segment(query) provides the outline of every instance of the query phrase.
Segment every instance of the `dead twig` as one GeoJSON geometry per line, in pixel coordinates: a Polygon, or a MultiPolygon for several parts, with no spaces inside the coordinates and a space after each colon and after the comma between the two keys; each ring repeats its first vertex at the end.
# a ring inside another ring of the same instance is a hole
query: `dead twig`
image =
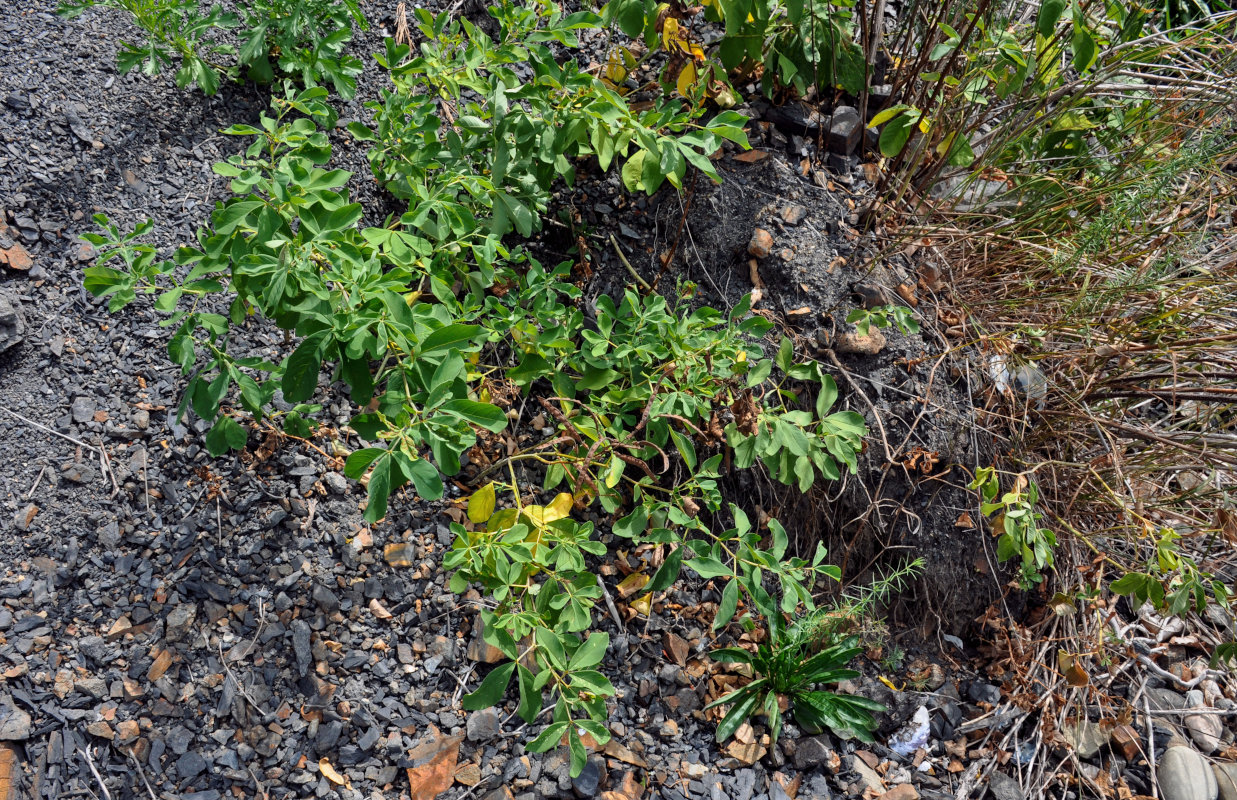
{"type": "Polygon", "coordinates": [[[97,782],[103,794],[105,800],[111,800],[111,796],[110,792],[103,781],[89,753],[88,749],[78,749],[77,753],[85,759],[87,766],[97,782]]]}

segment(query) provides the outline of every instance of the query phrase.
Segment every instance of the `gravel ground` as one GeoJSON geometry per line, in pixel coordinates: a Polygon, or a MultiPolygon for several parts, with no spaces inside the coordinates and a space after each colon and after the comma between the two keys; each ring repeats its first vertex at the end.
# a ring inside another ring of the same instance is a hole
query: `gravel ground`
{"type": "MultiPolygon", "coordinates": [[[[156,797],[418,797],[404,774],[434,752],[459,753],[449,798],[640,797],[754,800],[887,794],[892,799],[950,797],[955,729],[999,700],[1001,691],[953,666],[914,691],[892,692],[874,678],[887,668],[865,662],[867,676],[850,688],[888,703],[880,742],[896,732],[923,740],[920,757],[790,731],[772,748],[758,725],[747,741],[719,748],[702,706],[712,698],[708,604],[719,599],[711,586],[688,583],[670,593],[650,619],[619,626],[598,615],[613,641],[604,666],[619,691],[610,722],[615,738],[573,782],[564,752],[525,756],[511,706],[467,714],[458,701],[489,669],[474,626],[478,596],[450,594],[439,566],[451,507],[399,496],[381,526],[366,526],[357,508],[364,492],[340,475],[342,463],[315,447],[253,435],[244,455],[210,460],[201,445],[202,425],[171,422],[183,379],[169,363],[157,314],[141,301],[114,317],[80,287],[93,252],[78,239],[99,211],[126,227],[150,216],[162,248],[188,241],[225,188],[209,169],[237,146],[220,128],[256,119],[269,97],[253,86],[226,86],[216,98],[177,90],[167,77],[116,74],[115,43],[130,33],[118,15],[96,12],[66,23],[46,0],[30,0],[0,13],[0,246],[8,265],[0,269],[0,335],[20,330],[25,341],[0,353],[0,503],[0,744],[15,754],[17,797],[156,797]],[[920,706],[931,722],[925,732],[913,720],[920,706]]],[[[638,269],[658,275],[657,255],[675,241],[682,263],[662,278],[696,280],[710,304],[729,304],[754,287],[746,248],[756,226],[771,232],[774,250],[757,265],[767,309],[808,347],[837,349],[854,382],[846,402],[868,414],[855,386],[864,386],[886,419],[885,444],[906,458],[915,447],[942,455],[942,471],[889,470],[868,453],[863,474],[835,498],[783,499],[804,538],[825,537],[859,576],[889,547],[911,546],[928,554],[935,568],[892,612],[914,628],[934,609],[932,628],[958,633],[994,598],[995,581],[975,575],[976,538],[952,524],[969,502],[949,464],[975,462],[982,447],[966,423],[967,384],[931,366],[949,346],[943,338],[890,336],[880,354],[844,353],[835,332],[855,293],[917,283],[906,255],[869,265],[854,213],[865,184],[856,159],[832,158],[829,172],[800,169],[795,126],[765,121],[753,128],[754,143],[773,157],[724,163],[722,187],[699,186],[682,237],[680,197],[623,198],[613,178],[588,178],[559,199],[598,232],[616,231],[638,269]],[[909,370],[904,362],[926,356],[926,366],[909,370]]],[[[369,178],[362,153],[340,135],[335,164],[354,171],[353,194],[376,220],[393,207],[369,178]]],[[[599,251],[589,295],[616,291],[627,278],[611,253],[599,251]]],[[[382,79],[367,57],[359,98],[340,107],[342,120],[360,118],[382,79]]],[[[278,358],[287,351],[278,333],[256,324],[244,334],[248,348],[278,358]]],[[[374,26],[354,46],[362,54],[380,50],[384,9],[365,7],[374,26]]],[[[327,408],[327,422],[345,423],[353,411],[341,400],[327,408]]],[[[551,255],[570,246],[552,233],[536,245],[551,255]]],[[[932,672],[928,650],[900,672],[932,672]]],[[[1016,784],[992,784],[1000,800],[1018,798],[1016,784]]]]}

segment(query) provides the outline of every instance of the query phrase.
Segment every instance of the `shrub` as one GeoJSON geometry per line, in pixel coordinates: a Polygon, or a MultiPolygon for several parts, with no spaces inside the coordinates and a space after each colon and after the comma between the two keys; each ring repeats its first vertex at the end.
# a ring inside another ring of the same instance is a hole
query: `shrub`
{"type": "Polygon", "coordinates": [[[122,41],[116,58],[122,73],[138,67],[150,76],[175,67],[175,84],[182,89],[194,83],[206,94],[215,95],[223,78],[234,80],[242,75],[261,83],[271,83],[279,77],[295,78],[308,87],[330,84],[343,99],[351,98],[356,92],[355,78],[361,71],[360,61],[344,53],[354,24],[363,29],[367,26],[356,0],[249,0],[238,4],[238,13],[224,12],[217,3],[207,8],[197,0],[79,0],[61,5],[59,13],[72,18],[95,6],[128,12],[146,39],[135,43],[122,41]],[[227,43],[227,33],[234,33],[240,39],[240,48],[227,43]]]}

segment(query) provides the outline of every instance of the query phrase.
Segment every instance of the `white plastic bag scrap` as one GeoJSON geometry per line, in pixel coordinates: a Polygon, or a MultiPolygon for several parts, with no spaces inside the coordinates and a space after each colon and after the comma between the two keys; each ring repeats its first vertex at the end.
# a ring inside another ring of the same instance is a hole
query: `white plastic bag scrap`
{"type": "Polygon", "coordinates": [[[911,721],[906,724],[891,737],[888,746],[895,752],[902,756],[910,756],[918,749],[927,745],[930,735],[930,717],[926,706],[920,706],[916,711],[911,721]]]}

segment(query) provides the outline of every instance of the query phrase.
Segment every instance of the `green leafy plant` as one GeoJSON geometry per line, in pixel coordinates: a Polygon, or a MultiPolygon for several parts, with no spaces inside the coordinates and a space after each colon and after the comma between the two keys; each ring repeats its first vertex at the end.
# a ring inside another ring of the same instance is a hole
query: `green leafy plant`
{"type": "Polygon", "coordinates": [[[855,470],[866,427],[861,414],[834,410],[838,388],[818,363],[796,363],[789,339],[767,358],[761,340],[772,326],[744,301],[728,313],[689,305],[695,287],[682,285],[673,300],[630,291],[585,307],[564,263],[548,270],[503,237],[537,230],[554,179],[570,178],[578,160],[595,158],[603,170],[624,158],[625,181],[633,188],[655,191],[664,179],[679,186],[689,163],[714,176],[708,157],[726,138],[746,147],[741,117],[727,113],[702,126],[675,102],[637,113],[594,76],[553,60],[545,42],[571,46],[578,27],[594,24],[589,14],[562,17],[550,7],[504,4],[492,10],[501,23],[497,42],[466,23],[423,14],[420,56],[389,42],[384,58],[397,87],[374,106],[375,126],[350,125],[353,135],[372,142],[370,161],[384,185],[409,203],[408,212],[370,228],[345,188],[350,174],[330,168],[329,131],[337,121],[321,87],[299,90],[288,83],[256,125],[233,125],[224,133],[249,139],[244,151],[213,167],[232,189],[195,240],[166,261],[140,239],[150,225],[125,233],[101,218],[100,262],[86,271],[86,287],[116,311],[148,294],[172,331],[167,351],[189,379],[177,417],[192,413],[212,424],[205,443],[214,455],[244,447],[248,438],[239,409],[253,418],[278,417],[289,434],[310,436],[322,374],[343,385],[358,410],[349,423],[362,445],[346,456],[344,473],[367,484],[366,519],[381,520],[392,494],[407,483],[425,500],[442,497],[444,475],[459,474],[465,453],[520,415],[512,395],[535,392],[549,437],[484,469],[446,561],[456,592],[478,584],[492,600],[482,617],[482,636],[512,660],[492,670],[466,702],[471,709],[500,701],[513,676],[520,690],[520,717],[534,721],[548,696],[554,708],[550,724],[528,747],[545,750],[567,737],[574,772],[583,767],[582,733],[603,741],[609,683],[596,669],[605,653],[606,637],[588,631],[600,590],[588,561],[606,553],[591,524],[571,516],[595,503],[617,515],[612,532],[635,543],[660,545],[666,556],[644,587],[646,601],[688,571],[725,584],[717,626],[730,621],[743,593],[762,609],[811,609],[813,581],[831,571],[821,547],[809,559],[790,554],[787,532],[773,519],[758,527],[717,489],[729,448],[740,469],[760,461],[777,480],[802,487],[855,470]],[[258,317],[272,321],[288,335],[282,359],[234,353],[232,331],[258,317]],[[523,462],[543,467],[542,491],[558,493],[547,501],[529,499],[514,466],[523,462]],[[533,80],[516,80],[517,64],[532,70],[533,80]],[[780,587],[775,602],[763,586],[767,578],[780,587]]]}
{"type": "Polygon", "coordinates": [[[705,19],[724,24],[724,34],[709,58],[688,34],[689,16],[699,11],[654,0],[611,0],[602,11],[603,19],[653,50],[660,49],[669,56],[661,81],[686,96],[697,94],[719,97],[729,93],[721,78],[729,73],[759,75],[764,92],[772,97],[776,90],[788,87],[805,96],[812,89],[840,88],[857,96],[865,89],[868,72],[862,48],[855,42],[857,29],[854,0],[824,0],[810,3],[769,0],[707,0],[703,5],[705,19]]]}
{"type": "Polygon", "coordinates": [[[912,310],[903,306],[885,305],[871,308],[859,308],[852,311],[846,317],[847,322],[854,323],[859,334],[865,336],[869,335],[871,327],[882,329],[894,326],[905,335],[918,334],[920,328],[912,310]]]}
{"type": "Polygon", "coordinates": [[[1139,605],[1148,601],[1160,611],[1174,615],[1181,615],[1192,609],[1201,614],[1212,599],[1225,609],[1229,607],[1231,594],[1224,582],[1199,568],[1197,562],[1182,552],[1180,546],[1181,535],[1170,528],[1163,528],[1155,536],[1154,557],[1142,571],[1130,571],[1109,586],[1114,593],[1133,597],[1139,605]]]}
{"type": "MultiPolygon", "coordinates": [[[[603,172],[619,162],[625,188],[653,193],[667,181],[680,189],[689,164],[716,180],[718,176],[708,157],[728,138],[746,148],[745,118],[727,111],[699,126],[700,108],[684,108],[676,101],[663,101],[639,113],[603,81],[571,60],[556,62],[547,45],[578,46],[578,30],[597,26],[597,16],[585,11],[563,17],[558,11],[506,3],[491,10],[501,26],[497,42],[467,20],[417,9],[417,26],[426,39],[418,54],[389,40],[379,62],[390,71],[395,90],[384,90],[381,102],[368,104],[374,113],[373,127],[353,123],[348,129],[361,140],[373,142],[368,154],[374,174],[393,194],[410,202],[405,224],[440,242],[463,247],[467,236],[502,235],[513,229],[526,237],[539,228],[555,179],[574,180],[577,159],[594,156],[603,172]]],[[[486,285],[493,279],[482,256],[480,282],[486,285]]]]}
{"type": "Polygon", "coordinates": [[[1035,482],[1024,475],[1015,476],[1011,490],[1001,494],[999,477],[994,467],[986,467],[978,469],[968,488],[979,491],[981,498],[981,512],[991,520],[994,530],[999,532],[997,547],[998,560],[1002,562],[1013,559],[1020,559],[1020,583],[1025,590],[1044,581],[1043,571],[1052,568],[1057,540],[1053,530],[1039,527],[1038,522],[1044,516],[1035,509],[1039,501],[1039,492],[1035,482]]]}
{"type": "Polygon", "coordinates": [[[341,97],[351,98],[356,92],[355,77],[362,71],[360,62],[344,53],[354,24],[363,29],[367,25],[356,0],[253,0],[238,4],[237,12],[225,12],[218,3],[207,7],[198,0],[80,0],[63,4],[58,12],[70,18],[96,6],[128,12],[146,37],[139,43],[121,42],[117,57],[120,70],[125,73],[137,67],[150,76],[174,67],[174,80],[181,89],[195,83],[208,96],[217,93],[222,78],[236,79],[243,73],[256,82],[269,83],[281,76],[297,78],[305,87],[330,83],[341,97]],[[228,33],[234,31],[240,37],[240,48],[230,45],[228,33]]]}
{"type": "MultiPolygon", "coordinates": [[[[745,585],[753,607],[767,626],[768,636],[753,652],[739,648],[721,648],[709,654],[716,661],[751,666],[754,680],[714,702],[710,707],[730,705],[716,732],[718,742],[727,740],[751,715],[765,715],[774,742],[780,734],[783,713],[790,708],[797,723],[812,733],[828,728],[843,737],[869,741],[876,724],[871,712],[885,711],[883,706],[865,698],[831,693],[818,687],[859,675],[845,666],[866,647],[880,644],[870,636],[880,627],[874,621],[874,607],[904,586],[907,580],[923,572],[923,559],[910,560],[868,583],[849,590],[840,598],[817,608],[807,601],[808,612],[787,627],[782,616],[795,608],[775,605],[768,594],[745,585]]],[[[832,566],[821,568],[820,573],[837,580],[841,572],[832,566]]]]}
{"type": "Polygon", "coordinates": [[[773,742],[780,736],[784,714],[788,709],[796,723],[806,731],[819,732],[827,729],[842,737],[871,742],[877,724],[872,712],[884,712],[884,706],[867,698],[831,692],[818,687],[857,677],[860,673],[846,666],[862,652],[856,635],[834,642],[823,640],[811,614],[788,626],[781,622],[781,613],[769,616],[769,639],[758,645],[755,653],[739,648],[720,648],[709,655],[719,662],[745,665],[751,668],[754,678],[744,686],[711,703],[709,707],[730,705],[716,730],[716,741],[723,742],[730,738],[749,717],[760,713],[766,718],[773,742]]]}

